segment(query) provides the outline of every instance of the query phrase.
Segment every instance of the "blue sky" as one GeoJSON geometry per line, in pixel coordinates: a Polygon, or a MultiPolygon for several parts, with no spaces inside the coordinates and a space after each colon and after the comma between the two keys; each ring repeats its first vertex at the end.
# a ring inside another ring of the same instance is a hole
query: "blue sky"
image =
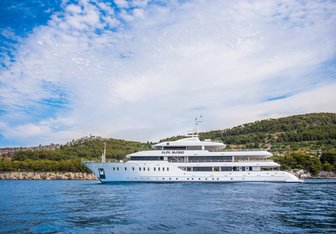
{"type": "Polygon", "coordinates": [[[194,117],[203,114],[202,130],[222,129],[257,120],[313,112],[336,112],[336,1],[226,1],[221,0],[169,1],[126,0],[103,1],[94,0],[66,1],[46,0],[36,1],[2,0],[0,4],[0,147],[13,146],[31,146],[41,144],[62,143],[90,134],[132,140],[153,141],[166,137],[184,133],[192,128],[194,117]]]}

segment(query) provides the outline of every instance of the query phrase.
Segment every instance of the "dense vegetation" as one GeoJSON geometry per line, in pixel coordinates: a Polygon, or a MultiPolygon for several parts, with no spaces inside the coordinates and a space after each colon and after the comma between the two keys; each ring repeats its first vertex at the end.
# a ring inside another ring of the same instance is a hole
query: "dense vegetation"
{"type": "Polygon", "coordinates": [[[299,115],[276,119],[268,119],[242,125],[232,128],[224,130],[219,130],[201,133],[199,138],[208,139],[219,140],[227,144],[231,148],[267,148],[275,154],[282,154],[291,152],[297,150],[314,151],[321,154],[321,150],[330,150],[336,148],[336,113],[314,113],[309,114],[299,115]]]}
{"type": "Polygon", "coordinates": [[[61,145],[57,150],[26,150],[20,151],[10,160],[4,159],[0,160],[0,171],[59,171],[84,172],[88,170],[81,164],[81,160],[98,160],[103,152],[104,146],[104,142],[106,142],[106,160],[111,161],[124,160],[126,155],[141,150],[145,150],[150,148],[150,143],[144,143],[114,139],[106,139],[99,137],[85,137],[78,140],[73,140],[65,145],[61,145]]]}
{"type": "MultiPolygon", "coordinates": [[[[229,129],[204,132],[200,133],[200,139],[211,139],[217,141],[221,141],[227,144],[227,148],[267,148],[275,155],[274,159],[282,165],[282,169],[303,169],[315,174],[322,169],[328,171],[336,171],[336,113],[314,113],[275,119],[268,119],[242,125],[229,129]]],[[[103,152],[103,142],[107,143],[106,157],[108,161],[119,160],[124,160],[126,155],[137,151],[150,149],[151,143],[144,143],[114,139],[106,139],[99,137],[90,136],[75,140],[61,146],[55,150],[24,150],[17,152],[11,160],[5,159],[0,160],[0,171],[71,171],[78,172],[87,170],[80,163],[80,159],[89,160],[97,160],[103,152]]],[[[175,140],[183,136],[176,136],[163,140],[175,140]]]]}
{"type": "Polygon", "coordinates": [[[310,156],[307,154],[300,152],[295,152],[288,154],[283,157],[281,156],[273,157],[273,158],[276,162],[280,163],[282,171],[283,170],[298,169],[302,169],[308,171],[313,175],[317,175],[320,170],[331,171],[332,171],[336,172],[336,150],[331,150],[333,151],[329,151],[322,153],[321,157],[319,158],[315,156],[310,156]]]}
{"type": "Polygon", "coordinates": [[[26,159],[24,160],[0,160],[0,171],[28,171],[51,172],[88,172],[88,169],[82,166],[81,161],[77,159],[69,160],[61,160],[57,161],[51,160],[45,160],[47,159],[39,160],[26,159]]]}

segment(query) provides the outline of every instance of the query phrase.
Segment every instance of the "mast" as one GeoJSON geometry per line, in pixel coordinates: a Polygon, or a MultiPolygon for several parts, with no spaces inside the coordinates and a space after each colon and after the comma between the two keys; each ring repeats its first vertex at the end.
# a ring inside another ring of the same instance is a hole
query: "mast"
{"type": "Polygon", "coordinates": [[[198,137],[199,127],[199,123],[203,122],[202,121],[202,115],[200,115],[198,120],[197,116],[195,119],[195,123],[194,136],[197,137],[198,137]]]}
{"type": "Polygon", "coordinates": [[[104,163],[105,163],[106,159],[106,142],[104,142],[104,151],[102,155],[101,162],[104,163]]]}

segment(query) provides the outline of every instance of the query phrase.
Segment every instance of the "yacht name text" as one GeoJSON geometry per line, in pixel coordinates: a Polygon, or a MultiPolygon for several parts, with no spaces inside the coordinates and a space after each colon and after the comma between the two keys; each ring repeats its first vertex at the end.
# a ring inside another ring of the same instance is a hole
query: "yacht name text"
{"type": "Polygon", "coordinates": [[[163,151],[160,153],[165,154],[184,154],[184,151],[178,150],[177,151],[175,150],[171,151],[170,150],[166,151],[163,151]]]}

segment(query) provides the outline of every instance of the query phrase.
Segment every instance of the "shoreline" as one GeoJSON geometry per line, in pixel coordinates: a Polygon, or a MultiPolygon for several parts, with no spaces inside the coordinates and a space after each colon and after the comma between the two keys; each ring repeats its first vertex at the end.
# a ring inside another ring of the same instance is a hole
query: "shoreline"
{"type": "Polygon", "coordinates": [[[93,173],[71,172],[0,172],[0,180],[96,180],[97,178],[93,173]]]}

